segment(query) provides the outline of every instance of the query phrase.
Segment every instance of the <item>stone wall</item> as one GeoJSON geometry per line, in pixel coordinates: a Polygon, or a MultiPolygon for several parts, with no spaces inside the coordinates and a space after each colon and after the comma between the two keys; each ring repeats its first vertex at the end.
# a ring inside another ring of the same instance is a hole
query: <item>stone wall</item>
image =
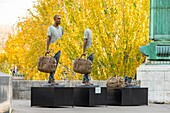
{"type": "Polygon", "coordinates": [[[170,65],[144,65],[144,64],[139,67],[138,66],[137,73],[137,79],[140,80],[141,80],[141,86],[146,87],[148,87],[148,98],[150,102],[161,103],[170,103],[170,65]]]}
{"type": "Polygon", "coordinates": [[[4,73],[1,73],[0,71],[0,113],[7,113],[11,112],[12,104],[12,78],[11,76],[4,73]]]}
{"type": "MultiPolygon", "coordinates": [[[[41,86],[48,83],[46,82],[48,81],[37,81],[21,80],[13,80],[13,99],[24,99],[29,100],[31,97],[31,87],[36,87],[41,86]]],[[[73,87],[79,84],[81,84],[81,81],[55,81],[61,85],[65,85],[67,87],[73,87]]],[[[91,82],[102,87],[105,87],[106,85],[106,81],[93,81],[91,82]]]]}

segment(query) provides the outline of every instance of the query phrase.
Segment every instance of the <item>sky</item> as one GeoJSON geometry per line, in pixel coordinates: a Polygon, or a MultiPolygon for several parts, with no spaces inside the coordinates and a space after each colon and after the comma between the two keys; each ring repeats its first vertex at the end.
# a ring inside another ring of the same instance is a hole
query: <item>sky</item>
{"type": "Polygon", "coordinates": [[[33,4],[34,1],[37,1],[35,0],[0,0],[0,25],[12,25],[16,24],[16,23],[18,19],[18,17],[22,17],[27,15],[27,9],[31,8],[33,4]]]}

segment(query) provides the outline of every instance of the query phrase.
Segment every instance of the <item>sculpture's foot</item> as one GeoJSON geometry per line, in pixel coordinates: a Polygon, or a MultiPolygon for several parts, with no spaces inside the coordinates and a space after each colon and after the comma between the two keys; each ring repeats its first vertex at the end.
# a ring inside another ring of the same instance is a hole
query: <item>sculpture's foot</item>
{"type": "Polygon", "coordinates": [[[99,85],[95,85],[89,82],[81,82],[84,84],[79,84],[75,86],[77,87],[99,87],[99,85]]]}
{"type": "Polygon", "coordinates": [[[54,81],[56,80],[49,80],[48,83],[52,85],[60,85],[54,81]]]}
{"type": "Polygon", "coordinates": [[[94,85],[92,83],[88,82],[81,82],[85,85],[94,85]]]}
{"type": "Polygon", "coordinates": [[[42,87],[65,87],[65,85],[61,85],[57,84],[58,85],[54,84],[48,84],[50,83],[46,84],[43,84],[42,87]]]}
{"type": "Polygon", "coordinates": [[[65,87],[65,85],[59,85],[59,84],[54,81],[56,80],[49,80],[48,83],[42,85],[42,87],[65,87]]]}

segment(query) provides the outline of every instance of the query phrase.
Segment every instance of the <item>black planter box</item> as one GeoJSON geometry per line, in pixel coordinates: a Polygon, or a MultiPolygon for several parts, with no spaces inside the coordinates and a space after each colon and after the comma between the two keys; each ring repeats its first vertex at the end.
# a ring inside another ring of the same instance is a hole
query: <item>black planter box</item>
{"type": "Polygon", "coordinates": [[[70,87],[31,87],[31,106],[40,106],[51,107],[68,106],[73,106],[74,104],[74,88],[70,87]]]}
{"type": "Polygon", "coordinates": [[[139,105],[148,105],[148,88],[138,88],[132,87],[134,88],[107,88],[107,96],[108,94],[107,99],[108,105],[122,105],[126,106],[139,105]]]}
{"type": "Polygon", "coordinates": [[[103,105],[107,105],[107,88],[105,87],[75,87],[74,92],[74,105],[77,106],[92,106],[103,105]]]}

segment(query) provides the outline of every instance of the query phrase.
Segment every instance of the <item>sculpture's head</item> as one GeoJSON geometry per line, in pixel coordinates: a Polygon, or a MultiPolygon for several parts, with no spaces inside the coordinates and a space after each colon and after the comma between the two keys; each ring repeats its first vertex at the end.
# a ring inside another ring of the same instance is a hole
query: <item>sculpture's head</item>
{"type": "Polygon", "coordinates": [[[57,14],[57,15],[54,16],[54,21],[56,25],[60,25],[61,21],[61,16],[57,14]]]}

